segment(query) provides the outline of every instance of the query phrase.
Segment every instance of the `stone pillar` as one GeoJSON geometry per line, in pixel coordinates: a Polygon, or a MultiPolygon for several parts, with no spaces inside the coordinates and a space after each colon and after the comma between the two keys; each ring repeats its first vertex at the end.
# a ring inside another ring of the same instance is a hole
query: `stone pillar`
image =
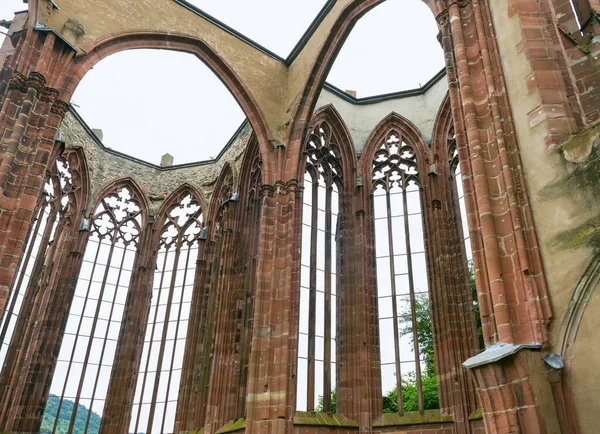
{"type": "Polygon", "coordinates": [[[229,421],[237,418],[236,414],[240,369],[239,365],[240,357],[236,342],[238,319],[239,292],[238,288],[244,284],[243,276],[238,267],[242,254],[240,247],[242,243],[240,236],[238,202],[230,200],[224,204],[222,245],[220,265],[216,279],[216,305],[213,309],[216,311],[210,377],[208,391],[205,430],[206,434],[215,433],[229,421]]]}
{"type": "Polygon", "coordinates": [[[128,432],[143,349],[152,293],[152,286],[156,261],[156,236],[153,219],[145,227],[138,247],[124,312],[116,350],[100,428],[99,432],[103,434],[114,434],[128,432]]]}
{"type": "Polygon", "coordinates": [[[47,85],[53,83],[67,65],[74,54],[74,50],[53,33],[42,33],[29,28],[12,55],[8,56],[0,73],[0,241],[0,314],[2,314],[24,245],[33,217],[34,209],[41,192],[54,146],[58,128],[68,108],[64,102],[57,100],[59,91],[47,85]]]}
{"type": "Polygon", "coordinates": [[[372,231],[372,220],[366,219],[364,205],[368,207],[369,199],[363,188],[356,188],[356,191],[344,192],[344,196],[341,200],[341,211],[338,217],[341,230],[338,239],[339,258],[337,257],[339,282],[337,293],[339,298],[338,317],[337,349],[339,365],[338,370],[338,386],[336,400],[337,412],[358,422],[360,427],[360,432],[370,432],[373,422],[373,415],[381,412],[382,407],[378,336],[374,327],[378,327],[377,312],[377,297],[375,269],[374,239],[372,231]]]}
{"type": "Polygon", "coordinates": [[[253,335],[249,370],[246,433],[292,433],[292,421],[296,399],[297,346],[300,272],[301,204],[302,196],[296,179],[285,182],[280,181],[272,185],[263,185],[263,202],[261,220],[259,254],[253,335]]]}

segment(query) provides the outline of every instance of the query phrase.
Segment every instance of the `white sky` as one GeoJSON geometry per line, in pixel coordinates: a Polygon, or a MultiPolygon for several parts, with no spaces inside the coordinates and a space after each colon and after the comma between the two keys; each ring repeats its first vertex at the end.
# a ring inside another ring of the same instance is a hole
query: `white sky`
{"type": "MultiPolygon", "coordinates": [[[[103,129],[105,146],[158,164],[161,156],[168,151],[174,156],[176,164],[209,159],[216,156],[246,117],[228,91],[210,70],[193,56],[175,52],[139,50],[119,53],[103,60],[83,79],[72,100],[90,127],[103,129]]],[[[342,50],[327,80],[339,88],[356,90],[360,97],[415,88],[426,82],[443,67],[443,54],[436,39],[437,27],[432,14],[421,0],[387,0],[359,21],[342,50]]],[[[283,57],[287,56],[324,4],[326,0],[305,0],[298,2],[275,0],[222,0],[218,2],[207,0],[193,0],[195,5],[283,57]]],[[[1,0],[0,5],[0,18],[10,19],[14,11],[25,9],[21,0],[1,0]]]]}

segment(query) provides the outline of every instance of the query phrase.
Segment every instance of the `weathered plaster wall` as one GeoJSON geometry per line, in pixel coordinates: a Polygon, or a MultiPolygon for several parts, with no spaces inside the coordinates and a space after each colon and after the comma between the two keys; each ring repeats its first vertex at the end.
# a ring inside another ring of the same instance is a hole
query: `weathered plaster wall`
{"type": "Polygon", "coordinates": [[[323,89],[318,99],[317,108],[328,104],[332,104],[345,122],[352,137],[357,154],[361,153],[367,139],[379,122],[392,112],[400,114],[415,124],[429,143],[431,139],[435,121],[439,109],[448,89],[447,81],[445,75],[433,85],[428,91],[421,95],[412,96],[379,102],[366,105],[355,105],[326,89],[323,89]]]}
{"type": "Polygon", "coordinates": [[[150,207],[149,214],[156,215],[165,200],[178,188],[186,183],[198,189],[203,195],[208,205],[214,184],[226,162],[233,162],[239,169],[244,151],[253,131],[248,123],[219,160],[212,164],[196,165],[168,170],[159,170],[137,162],[131,159],[110,153],[101,147],[72,113],[67,113],[61,128],[62,137],[67,147],[79,146],[83,148],[86,158],[89,171],[90,197],[93,201],[99,191],[112,182],[129,177],[133,179],[146,194],[146,198],[150,207]]]}
{"type": "Polygon", "coordinates": [[[572,388],[574,392],[574,396],[578,409],[578,416],[583,433],[597,432],[598,420],[598,391],[600,391],[600,377],[598,373],[598,360],[600,360],[600,347],[598,343],[598,312],[600,312],[600,284],[594,288],[594,293],[588,304],[581,324],[576,342],[574,346],[570,372],[571,372],[572,388]],[[583,402],[579,395],[582,391],[591,391],[587,395],[588,402],[583,402]]]}
{"type": "MultiPolygon", "coordinates": [[[[506,86],[512,109],[512,115],[516,130],[527,187],[541,250],[553,311],[553,318],[551,326],[551,343],[555,346],[560,338],[560,327],[574,289],[592,257],[592,249],[584,245],[572,245],[567,248],[556,240],[567,229],[578,227],[600,212],[599,203],[591,203],[581,189],[576,188],[549,195],[548,187],[560,184],[567,174],[565,161],[559,151],[546,149],[544,138],[549,134],[548,126],[534,110],[540,103],[539,90],[534,86],[530,92],[525,79],[532,72],[520,46],[523,37],[518,18],[509,12],[509,3],[504,0],[492,0],[490,4],[495,28],[503,30],[497,33],[499,49],[506,78],[506,86]]],[[[597,410],[597,387],[592,387],[588,382],[574,382],[573,389],[577,412],[582,422],[581,428],[584,433],[595,431],[596,424],[592,425],[590,418],[584,420],[581,415],[594,414],[597,410]]],[[[579,350],[579,359],[574,367],[593,366],[597,359],[592,351],[579,350]]],[[[600,317],[589,316],[590,326],[600,327],[600,317]]],[[[576,373],[573,378],[580,378],[581,373],[576,373]]]]}

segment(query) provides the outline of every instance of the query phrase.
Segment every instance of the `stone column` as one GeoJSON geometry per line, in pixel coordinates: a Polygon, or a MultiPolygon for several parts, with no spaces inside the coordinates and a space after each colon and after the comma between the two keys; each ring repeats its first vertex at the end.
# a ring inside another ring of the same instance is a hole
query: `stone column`
{"type": "Polygon", "coordinates": [[[373,220],[365,217],[364,205],[368,208],[369,195],[360,187],[355,191],[345,192],[339,217],[341,231],[338,242],[339,258],[337,258],[339,282],[337,293],[339,297],[337,347],[339,365],[338,370],[339,379],[336,400],[337,412],[358,422],[360,427],[360,432],[370,432],[373,422],[373,415],[381,412],[382,402],[378,341],[375,327],[377,327],[377,297],[375,269],[374,262],[375,258],[372,225],[373,220]]]}
{"type": "Polygon", "coordinates": [[[280,181],[272,185],[263,185],[263,204],[262,208],[253,336],[249,370],[246,433],[292,433],[292,421],[296,398],[297,349],[300,269],[301,205],[302,196],[296,179],[285,182],[280,181]]]}
{"type": "Polygon", "coordinates": [[[34,209],[42,189],[51,155],[53,151],[58,128],[68,107],[64,102],[57,100],[58,90],[48,86],[60,75],[62,68],[66,68],[75,51],[53,33],[43,33],[27,28],[26,35],[20,42],[14,53],[7,58],[0,73],[0,241],[0,314],[2,314],[17,267],[34,214],[34,209]]]}

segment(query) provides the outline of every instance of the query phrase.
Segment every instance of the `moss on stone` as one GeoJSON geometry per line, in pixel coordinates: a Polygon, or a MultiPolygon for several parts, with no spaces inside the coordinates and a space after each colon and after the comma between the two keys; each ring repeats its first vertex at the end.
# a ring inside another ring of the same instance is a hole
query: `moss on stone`
{"type": "Polygon", "coordinates": [[[470,422],[471,421],[484,419],[483,418],[483,414],[481,409],[478,409],[478,410],[472,413],[469,417],[470,422]]]}
{"type": "Polygon", "coordinates": [[[358,429],[359,426],[357,422],[342,415],[334,413],[308,412],[296,412],[293,422],[296,425],[323,426],[329,426],[350,428],[354,428],[358,429]]]}
{"type": "Polygon", "coordinates": [[[422,414],[416,411],[414,412],[405,412],[402,416],[396,413],[387,413],[375,421],[373,427],[400,426],[417,425],[437,423],[450,423],[454,422],[453,417],[442,415],[440,410],[427,410],[422,414]]]}
{"type": "Polygon", "coordinates": [[[243,418],[232,421],[228,422],[228,423],[217,431],[216,434],[223,434],[236,432],[245,430],[246,423],[246,419],[243,418]]]}

